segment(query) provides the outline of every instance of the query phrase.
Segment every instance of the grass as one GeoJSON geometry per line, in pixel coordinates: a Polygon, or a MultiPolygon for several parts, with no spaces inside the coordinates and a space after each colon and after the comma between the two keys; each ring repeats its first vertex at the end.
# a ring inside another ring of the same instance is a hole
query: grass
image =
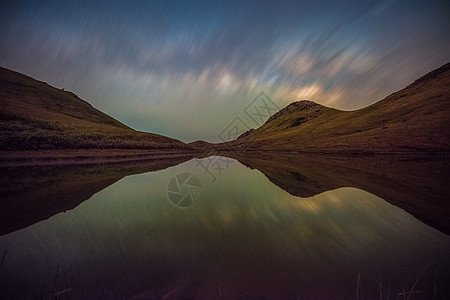
{"type": "Polygon", "coordinates": [[[2,257],[0,261],[0,271],[1,269],[3,264],[6,258],[7,253],[7,249],[5,249],[3,253],[2,257]]]}
{"type": "Polygon", "coordinates": [[[45,300],[46,299],[52,300],[65,299],[71,299],[72,294],[74,289],[73,287],[74,277],[69,281],[67,274],[61,268],[60,272],[60,268],[59,264],[56,269],[56,270],[52,284],[48,290],[44,281],[42,288],[39,295],[34,295],[35,299],[45,300]]]}
{"type": "Polygon", "coordinates": [[[190,149],[180,143],[173,143],[166,141],[161,142],[158,138],[150,135],[140,134],[114,134],[106,135],[98,133],[70,132],[60,133],[56,131],[41,130],[23,131],[19,133],[12,134],[4,132],[0,133],[0,150],[41,150],[64,149],[168,149],[190,149]]]}
{"type": "MultiPolygon", "coordinates": [[[[355,300],[373,299],[386,300],[391,300],[391,295],[395,295],[395,299],[401,299],[405,300],[416,299],[431,299],[435,300],[439,298],[437,283],[437,266],[434,273],[434,277],[431,290],[415,290],[424,273],[435,259],[433,256],[424,266],[419,273],[409,290],[405,290],[404,286],[401,287],[401,291],[391,291],[391,281],[386,285],[383,283],[380,274],[379,279],[369,278],[373,284],[371,289],[367,288],[368,281],[364,281],[364,275],[360,273],[356,274],[355,300]]],[[[47,299],[53,300],[64,299],[74,299],[75,285],[75,277],[70,278],[64,270],[58,265],[54,274],[52,282],[48,285],[44,282],[41,289],[38,294],[34,294],[33,298],[42,300],[47,299]]],[[[168,290],[159,297],[155,298],[156,294],[150,299],[159,299],[163,300],[168,299],[195,299],[202,294],[195,286],[179,286],[168,290]]],[[[221,286],[216,285],[215,299],[243,299],[269,296],[274,298],[274,295],[265,295],[257,289],[248,289],[233,295],[221,286]]],[[[116,295],[112,292],[104,289],[106,297],[116,299],[116,295]]],[[[7,250],[5,250],[0,261],[0,271],[6,257],[7,250]]],[[[296,299],[303,299],[300,293],[296,299]]],[[[320,290],[315,297],[320,297],[320,290]]],[[[80,291],[83,291],[83,287],[79,287],[80,291]]],[[[207,298],[212,298],[210,294],[207,298]]]]}
{"type": "Polygon", "coordinates": [[[61,90],[21,74],[0,67],[0,150],[39,150],[62,149],[85,149],[89,148],[102,149],[191,149],[180,141],[159,135],[136,131],[93,107],[73,93],[61,90]]]}
{"type": "Polygon", "coordinates": [[[407,87],[370,106],[354,111],[342,111],[330,108],[308,101],[295,102],[284,108],[274,115],[263,125],[245,136],[230,143],[234,147],[252,150],[269,151],[346,151],[350,150],[380,152],[450,152],[450,117],[450,63],[428,74],[407,87]]]}

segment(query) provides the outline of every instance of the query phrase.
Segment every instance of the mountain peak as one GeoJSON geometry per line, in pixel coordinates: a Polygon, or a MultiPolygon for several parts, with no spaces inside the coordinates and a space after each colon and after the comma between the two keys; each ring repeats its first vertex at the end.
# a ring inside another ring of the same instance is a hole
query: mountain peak
{"type": "Polygon", "coordinates": [[[293,102],[286,106],[286,108],[295,108],[295,110],[307,110],[315,108],[321,106],[321,105],[316,103],[316,102],[308,100],[301,100],[293,102]]]}
{"type": "Polygon", "coordinates": [[[297,112],[306,111],[317,109],[325,107],[321,105],[309,100],[300,100],[291,103],[274,114],[265,122],[266,124],[279,117],[285,114],[289,114],[297,112]]]}
{"type": "Polygon", "coordinates": [[[282,151],[324,151],[350,153],[417,153],[449,153],[450,145],[450,135],[448,129],[450,125],[450,64],[446,64],[420,78],[410,85],[367,107],[352,111],[343,111],[328,107],[306,100],[293,102],[270,117],[266,123],[247,134],[245,139],[236,143],[236,145],[244,144],[248,139],[252,144],[244,145],[246,150],[267,151],[271,150],[282,151]]]}

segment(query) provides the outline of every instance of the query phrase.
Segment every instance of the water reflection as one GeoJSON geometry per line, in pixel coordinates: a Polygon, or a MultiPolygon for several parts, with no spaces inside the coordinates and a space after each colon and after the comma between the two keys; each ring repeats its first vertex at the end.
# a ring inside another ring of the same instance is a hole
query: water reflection
{"type": "Polygon", "coordinates": [[[418,299],[432,298],[434,284],[441,299],[449,295],[450,261],[450,237],[426,225],[401,209],[361,189],[340,186],[343,177],[336,177],[336,189],[326,190],[333,182],[328,176],[321,186],[311,174],[321,171],[336,175],[328,169],[296,169],[297,176],[285,177],[284,184],[297,188],[305,193],[302,197],[295,196],[293,191],[283,186],[288,192],[271,183],[283,178],[279,173],[284,171],[268,164],[260,171],[247,168],[235,161],[213,182],[193,160],[163,170],[125,177],[95,194],[72,210],[54,216],[27,228],[0,237],[0,251],[8,250],[4,263],[0,266],[1,298],[19,298],[42,293],[46,296],[66,290],[73,298],[127,298],[174,299],[186,297],[207,299],[216,298],[298,298],[355,298],[358,273],[361,279],[360,285],[366,298],[380,295],[380,284],[383,298],[395,298],[403,288],[408,292],[418,277],[418,283],[413,290],[422,292],[418,299]],[[177,208],[167,195],[168,184],[173,177],[184,173],[193,174],[201,181],[202,193],[196,205],[186,209],[177,208]]]}
{"type": "Polygon", "coordinates": [[[364,190],[376,195],[414,215],[415,217],[447,234],[450,234],[450,206],[448,202],[450,191],[450,160],[449,156],[439,157],[398,156],[394,157],[384,156],[360,157],[338,157],[291,154],[253,154],[245,156],[237,155],[233,152],[228,152],[227,155],[235,158],[250,168],[260,170],[273,183],[293,195],[303,197],[309,197],[326,191],[343,187],[353,187],[364,190]]]}
{"type": "Polygon", "coordinates": [[[98,192],[128,175],[160,170],[192,159],[192,155],[180,155],[165,159],[132,161],[110,164],[92,164],[82,165],[78,164],[58,165],[14,166],[0,166],[0,235],[14,231],[48,218],[57,213],[72,209],[98,192]]]}

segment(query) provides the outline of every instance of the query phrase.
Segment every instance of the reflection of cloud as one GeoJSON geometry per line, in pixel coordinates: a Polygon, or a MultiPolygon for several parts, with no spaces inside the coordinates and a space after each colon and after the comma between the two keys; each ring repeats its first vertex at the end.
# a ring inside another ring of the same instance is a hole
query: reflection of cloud
{"type": "Polygon", "coordinates": [[[297,210],[302,211],[306,213],[312,213],[317,215],[321,214],[326,213],[326,210],[340,211],[348,208],[353,205],[353,202],[348,200],[344,195],[349,191],[353,191],[358,193],[362,191],[352,188],[339,188],[341,189],[332,190],[319,194],[309,198],[293,198],[289,197],[289,200],[285,201],[290,204],[286,209],[290,206],[295,208],[297,210]]]}
{"type": "Polygon", "coordinates": [[[302,200],[298,200],[295,204],[292,205],[295,206],[297,210],[298,209],[305,212],[319,213],[321,211],[322,207],[322,205],[321,205],[312,199],[300,199],[302,200]]]}

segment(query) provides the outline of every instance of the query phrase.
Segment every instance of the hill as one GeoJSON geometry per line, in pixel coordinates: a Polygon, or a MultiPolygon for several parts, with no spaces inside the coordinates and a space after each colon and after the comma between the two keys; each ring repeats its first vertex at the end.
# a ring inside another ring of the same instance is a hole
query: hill
{"type": "Polygon", "coordinates": [[[368,107],[353,111],[343,111],[323,106],[314,102],[305,100],[292,103],[275,114],[264,123],[261,127],[243,134],[234,141],[217,145],[216,148],[225,149],[231,145],[231,149],[246,150],[281,151],[368,153],[439,152],[450,152],[450,64],[449,63],[417,80],[405,88],[368,107]]]}
{"type": "Polygon", "coordinates": [[[132,129],[104,113],[96,109],[73,93],[56,88],[27,76],[4,68],[0,68],[0,150],[28,150],[61,149],[109,148],[124,149],[191,149],[180,141],[155,134],[140,132],[132,129]]]}

